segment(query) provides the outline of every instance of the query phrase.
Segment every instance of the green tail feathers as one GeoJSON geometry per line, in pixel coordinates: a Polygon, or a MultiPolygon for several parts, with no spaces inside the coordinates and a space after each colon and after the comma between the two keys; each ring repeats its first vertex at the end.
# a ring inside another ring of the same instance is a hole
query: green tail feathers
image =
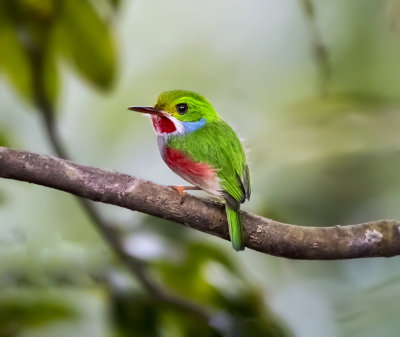
{"type": "Polygon", "coordinates": [[[233,248],[237,251],[244,250],[245,246],[244,232],[243,231],[241,220],[240,213],[233,210],[226,205],[225,210],[226,208],[226,213],[229,227],[229,231],[232,244],[233,248]]]}

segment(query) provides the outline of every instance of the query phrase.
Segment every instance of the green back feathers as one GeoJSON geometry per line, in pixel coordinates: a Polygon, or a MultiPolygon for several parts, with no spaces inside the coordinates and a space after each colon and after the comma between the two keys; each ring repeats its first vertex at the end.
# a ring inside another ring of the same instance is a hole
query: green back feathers
{"type": "Polygon", "coordinates": [[[226,212],[232,245],[235,250],[239,251],[245,249],[244,231],[241,223],[240,204],[250,197],[250,184],[248,167],[246,163],[245,155],[240,142],[233,130],[222,120],[208,122],[202,127],[194,132],[180,136],[168,138],[167,146],[177,149],[185,153],[198,162],[208,163],[216,170],[222,190],[222,195],[226,203],[226,212]]]}
{"type": "Polygon", "coordinates": [[[228,202],[232,198],[230,207],[238,211],[240,203],[244,202],[245,198],[249,199],[250,193],[250,184],[248,170],[244,152],[241,144],[235,132],[222,120],[208,122],[201,128],[192,133],[177,137],[171,137],[167,143],[168,146],[186,153],[195,161],[207,163],[215,169],[219,178],[222,189],[228,194],[225,198],[228,202]]]}

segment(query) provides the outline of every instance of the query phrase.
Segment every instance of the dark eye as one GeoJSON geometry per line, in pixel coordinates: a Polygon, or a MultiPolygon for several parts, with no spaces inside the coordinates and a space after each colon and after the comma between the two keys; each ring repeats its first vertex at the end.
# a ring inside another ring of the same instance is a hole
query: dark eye
{"type": "Polygon", "coordinates": [[[180,103],[176,105],[176,109],[178,113],[182,115],[186,113],[188,110],[188,105],[185,103],[180,103]]]}

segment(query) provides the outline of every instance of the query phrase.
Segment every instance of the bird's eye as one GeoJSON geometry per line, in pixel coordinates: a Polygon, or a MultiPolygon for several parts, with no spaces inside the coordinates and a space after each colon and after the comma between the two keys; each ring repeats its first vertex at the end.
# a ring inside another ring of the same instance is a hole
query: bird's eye
{"type": "Polygon", "coordinates": [[[188,105],[185,103],[180,103],[176,105],[176,109],[179,114],[181,115],[185,114],[188,110],[188,105]]]}

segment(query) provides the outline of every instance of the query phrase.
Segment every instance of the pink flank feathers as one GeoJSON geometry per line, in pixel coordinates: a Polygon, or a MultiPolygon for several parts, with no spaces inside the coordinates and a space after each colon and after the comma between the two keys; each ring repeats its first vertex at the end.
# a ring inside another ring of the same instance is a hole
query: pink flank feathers
{"type": "Polygon", "coordinates": [[[191,183],[208,192],[214,195],[220,195],[220,189],[216,172],[209,164],[205,163],[196,162],[180,151],[178,150],[167,147],[165,147],[164,160],[171,170],[172,170],[184,179],[191,183]]]}

